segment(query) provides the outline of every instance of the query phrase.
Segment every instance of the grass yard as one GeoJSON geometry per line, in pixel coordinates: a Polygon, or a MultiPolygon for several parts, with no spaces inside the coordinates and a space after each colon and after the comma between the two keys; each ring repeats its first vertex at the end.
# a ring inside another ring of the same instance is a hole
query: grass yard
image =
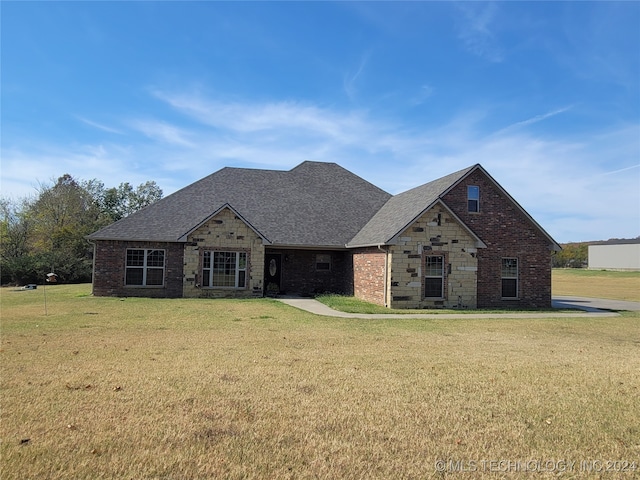
{"type": "Polygon", "coordinates": [[[603,271],[579,269],[554,269],[552,273],[552,289],[554,295],[562,295],[612,299],[630,301],[640,301],[640,272],[634,271],[603,271]]]}
{"type": "Polygon", "coordinates": [[[4,479],[47,478],[101,479],[318,478],[556,478],[562,469],[564,478],[636,478],[640,477],[640,315],[630,312],[614,318],[591,318],[418,320],[412,319],[364,320],[317,317],[272,300],[171,300],[91,298],[89,285],[46,287],[48,316],[44,316],[44,290],[16,291],[1,289],[1,350],[0,477],[4,479]]]}

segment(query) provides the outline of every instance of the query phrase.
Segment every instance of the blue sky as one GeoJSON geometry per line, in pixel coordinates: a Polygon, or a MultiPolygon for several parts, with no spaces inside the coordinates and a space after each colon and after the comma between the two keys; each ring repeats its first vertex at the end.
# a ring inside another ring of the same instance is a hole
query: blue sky
{"type": "Polygon", "coordinates": [[[108,187],[155,180],[167,195],[225,166],[289,169],[306,160],[335,162],[391,193],[397,193],[480,162],[558,242],[640,236],[640,2],[136,2],[1,2],[1,195],[16,198],[34,193],[37,186],[67,173],[84,180],[98,178],[108,187]]]}

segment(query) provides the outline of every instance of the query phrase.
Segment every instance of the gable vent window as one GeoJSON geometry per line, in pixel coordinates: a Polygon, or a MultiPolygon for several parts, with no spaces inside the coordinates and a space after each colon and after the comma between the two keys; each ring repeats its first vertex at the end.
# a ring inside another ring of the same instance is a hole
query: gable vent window
{"type": "Polygon", "coordinates": [[[154,249],[127,249],[126,254],[125,286],[153,286],[155,287],[164,285],[165,260],[165,251],[154,249]]]}
{"type": "Polygon", "coordinates": [[[479,186],[467,186],[467,192],[468,212],[473,213],[479,213],[479,186]]]}
{"type": "Polygon", "coordinates": [[[502,258],[502,298],[513,299],[518,298],[518,258],[502,258]]]}
{"type": "Polygon", "coordinates": [[[425,298],[444,298],[444,256],[440,255],[434,255],[432,256],[427,256],[425,260],[425,298]]]}
{"type": "Polygon", "coordinates": [[[202,282],[202,287],[217,288],[245,288],[247,275],[247,252],[204,251],[203,255],[202,282]]]}
{"type": "Polygon", "coordinates": [[[330,271],[331,269],[331,255],[329,254],[317,254],[316,257],[316,270],[319,271],[330,271]]]}

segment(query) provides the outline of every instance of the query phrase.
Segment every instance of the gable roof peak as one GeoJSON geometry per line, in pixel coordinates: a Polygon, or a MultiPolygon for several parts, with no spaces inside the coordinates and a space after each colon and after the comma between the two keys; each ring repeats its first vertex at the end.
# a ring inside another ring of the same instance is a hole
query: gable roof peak
{"type": "Polygon", "coordinates": [[[299,169],[303,169],[307,167],[320,166],[332,166],[337,167],[335,166],[342,168],[340,165],[334,162],[326,162],[309,160],[305,160],[291,169],[290,171],[294,171],[299,169]]]}
{"type": "Polygon", "coordinates": [[[385,204],[371,219],[365,226],[349,243],[348,247],[368,246],[385,244],[392,240],[396,235],[405,229],[426,210],[439,200],[452,188],[477,167],[474,165],[416,187],[391,197],[385,204]]]}

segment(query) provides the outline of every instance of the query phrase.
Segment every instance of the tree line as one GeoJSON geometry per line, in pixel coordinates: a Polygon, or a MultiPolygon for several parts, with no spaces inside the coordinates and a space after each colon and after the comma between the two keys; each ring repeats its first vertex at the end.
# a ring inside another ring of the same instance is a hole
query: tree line
{"type": "Polygon", "coordinates": [[[552,268],[586,268],[588,261],[588,242],[575,242],[573,243],[562,244],[562,250],[553,254],[552,259],[552,268]]]}
{"type": "Polygon", "coordinates": [[[84,181],[65,174],[52,183],[38,185],[35,195],[18,199],[0,198],[0,272],[2,284],[15,284],[42,283],[49,272],[56,273],[61,280],[70,283],[91,282],[93,249],[86,236],[162,198],[164,191],[152,180],[135,187],[126,182],[116,187],[106,188],[103,182],[96,179],[84,181]]]}

